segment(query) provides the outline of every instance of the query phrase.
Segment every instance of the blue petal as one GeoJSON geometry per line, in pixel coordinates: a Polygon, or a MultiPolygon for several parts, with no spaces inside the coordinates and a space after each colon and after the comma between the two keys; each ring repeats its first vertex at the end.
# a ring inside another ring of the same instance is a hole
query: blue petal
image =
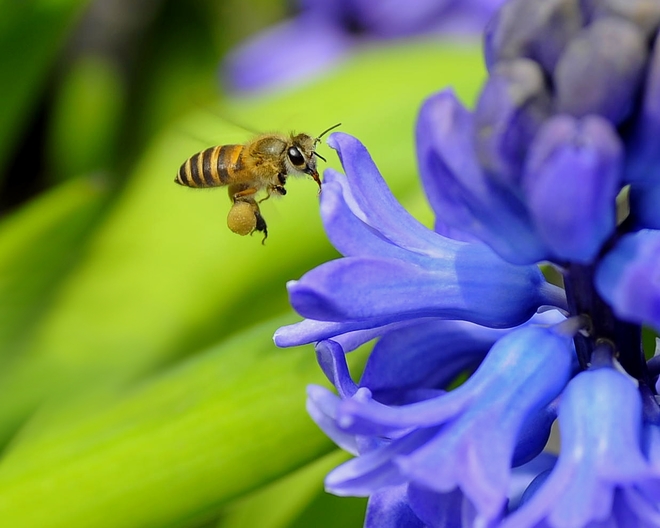
{"type": "Polygon", "coordinates": [[[559,293],[545,281],[537,267],[517,267],[506,264],[484,247],[466,243],[451,259],[429,261],[429,267],[421,267],[411,263],[394,259],[362,258],[351,257],[328,262],[309,272],[299,280],[288,283],[291,305],[303,316],[312,319],[330,321],[366,321],[377,319],[383,324],[399,320],[423,317],[437,317],[468,320],[485,326],[508,327],[522,323],[532,315],[540,305],[562,303],[559,293]]]}
{"type": "MultiPolygon", "coordinates": [[[[333,246],[344,256],[370,256],[391,257],[414,261],[422,259],[422,255],[404,249],[394,244],[380,232],[380,227],[376,219],[374,228],[361,218],[367,219],[367,215],[359,209],[350,190],[347,178],[329,168],[325,173],[325,180],[321,197],[321,214],[326,233],[333,246]]],[[[442,238],[438,237],[438,242],[442,242],[442,238]]]]}
{"type": "Polygon", "coordinates": [[[508,494],[509,500],[508,507],[510,511],[515,511],[518,507],[525,492],[529,486],[539,475],[552,469],[556,463],[557,459],[556,455],[548,453],[541,453],[535,458],[522,466],[515,468],[512,472],[512,478],[508,494]]]}
{"type": "Polygon", "coordinates": [[[505,3],[496,16],[489,24],[485,41],[485,53],[490,72],[496,62],[511,60],[521,58],[529,58],[539,63],[548,74],[552,73],[560,55],[569,41],[580,31],[584,21],[578,2],[567,2],[563,0],[548,0],[541,2],[530,2],[526,0],[513,0],[505,3]]]}
{"type": "Polygon", "coordinates": [[[619,190],[622,173],[623,148],[616,131],[608,121],[597,116],[589,116],[579,121],[567,115],[560,115],[549,120],[537,136],[528,155],[524,183],[529,210],[540,234],[545,242],[559,259],[588,263],[596,257],[602,245],[614,231],[615,226],[616,196],[619,190]]]}
{"type": "Polygon", "coordinates": [[[451,241],[440,236],[425,227],[409,214],[393,196],[364,145],[357,139],[347,134],[336,132],[329,137],[328,144],[337,151],[346,175],[351,192],[350,196],[353,203],[349,203],[350,209],[364,222],[380,233],[380,235],[392,243],[410,252],[433,257],[442,257],[453,251],[454,246],[451,241]]]}
{"type": "Polygon", "coordinates": [[[516,467],[526,463],[538,456],[543,450],[549,439],[551,432],[551,428],[557,416],[556,409],[551,403],[548,407],[541,409],[527,417],[524,423],[520,429],[521,431],[517,439],[514,453],[512,459],[512,466],[516,467]]]}
{"type": "Polygon", "coordinates": [[[368,502],[364,528],[425,528],[424,524],[413,512],[408,503],[407,492],[407,485],[401,485],[389,488],[386,488],[371,495],[368,502]]]}
{"type": "Polygon", "coordinates": [[[657,29],[660,22],[660,4],[654,0],[590,0],[581,2],[583,9],[590,18],[592,20],[602,17],[607,17],[614,16],[626,19],[633,23],[642,30],[647,37],[651,38],[657,29]]]}
{"type": "MultiPolygon", "coordinates": [[[[639,183],[647,182],[653,184],[656,196],[660,192],[656,189],[660,183],[660,150],[658,146],[658,137],[660,137],[660,38],[656,37],[653,53],[648,65],[648,71],[640,114],[635,121],[633,132],[627,146],[627,157],[626,180],[639,183]]],[[[656,223],[660,223],[657,219],[658,215],[658,207],[648,207],[648,214],[656,217],[656,223]]],[[[656,226],[647,223],[647,228],[656,226]]]]}
{"type": "MultiPolygon", "coordinates": [[[[340,427],[353,434],[392,435],[398,431],[416,427],[418,432],[426,431],[430,435],[410,449],[397,449],[395,462],[410,481],[441,492],[447,492],[459,486],[483,515],[492,518],[500,513],[505,503],[511,460],[519,431],[526,418],[541,410],[560,392],[570,375],[572,354],[569,338],[557,335],[552,330],[536,327],[526,327],[505,336],[493,347],[480,367],[466,383],[449,393],[433,400],[399,407],[384,406],[367,397],[353,398],[343,402],[337,412],[337,420],[340,427]]],[[[372,452],[368,463],[354,462],[350,473],[334,476],[334,487],[356,484],[375,486],[381,481],[373,477],[379,465],[388,465],[381,470],[396,474],[382,451],[379,456],[372,452]],[[340,483],[346,477],[351,483],[340,483]]]]}
{"type": "Polygon", "coordinates": [[[329,68],[345,55],[352,45],[352,39],[337,26],[331,19],[311,13],[281,24],[272,28],[233,50],[226,56],[222,69],[223,79],[229,91],[246,92],[281,88],[299,83],[326,72],[329,68]]]}
{"type": "Polygon", "coordinates": [[[448,493],[440,493],[412,484],[408,485],[408,501],[411,508],[416,515],[425,522],[426,526],[448,528],[462,528],[462,508],[464,500],[464,495],[458,489],[448,493]]]}
{"type": "Polygon", "coordinates": [[[474,129],[472,115],[461,105],[450,91],[443,91],[427,99],[421,109],[416,127],[417,152],[420,175],[430,202],[437,216],[436,228],[439,232],[438,224],[464,231],[488,244],[491,248],[507,260],[514,263],[530,263],[542,260],[549,254],[536,235],[521,200],[508,190],[485,177],[479,165],[473,144],[474,129]]]}
{"type": "Polygon", "coordinates": [[[446,321],[434,319],[418,321],[404,328],[392,330],[384,335],[375,346],[368,359],[359,385],[369,387],[377,400],[383,403],[401,403],[405,397],[406,392],[420,387],[433,388],[443,388],[459,374],[467,369],[474,370],[490,348],[506,331],[490,329],[461,321],[446,321]]]}
{"type": "Polygon", "coordinates": [[[426,32],[433,28],[437,21],[442,18],[448,5],[452,3],[452,0],[381,0],[377,3],[370,0],[353,0],[359,22],[372,34],[385,38],[398,37],[426,32]]]}
{"type": "Polygon", "coordinates": [[[396,322],[389,324],[373,320],[368,324],[362,321],[356,322],[331,322],[306,319],[301,322],[279,328],[274,335],[274,341],[277,346],[284,347],[297,346],[317,342],[325,339],[332,338],[340,344],[345,352],[349,352],[372,339],[381,335],[388,329],[411,323],[407,321],[396,322]]]}
{"type": "Polygon", "coordinates": [[[542,123],[551,113],[551,102],[550,95],[545,85],[544,75],[538,64],[529,59],[518,59],[501,63],[495,66],[480,95],[474,114],[476,152],[483,170],[505,185],[512,186],[518,184],[527,149],[542,123]]]}
{"type": "Polygon", "coordinates": [[[341,400],[327,389],[323,387],[311,385],[307,389],[307,397],[306,409],[309,415],[323,432],[340,447],[351,454],[358,455],[359,453],[358,442],[356,436],[345,432],[338,427],[336,420],[336,413],[341,400]]]}
{"type": "Polygon", "coordinates": [[[562,113],[569,113],[577,117],[582,117],[593,113],[598,114],[618,124],[630,114],[634,97],[640,86],[647,56],[645,37],[637,27],[624,19],[613,17],[596,20],[584,29],[577,37],[573,39],[561,56],[556,66],[553,77],[555,84],[557,110],[562,113]]]}
{"type": "Polygon", "coordinates": [[[351,378],[343,349],[339,344],[331,340],[326,340],[318,343],[315,348],[319,365],[327,377],[337,389],[339,394],[343,398],[348,398],[354,395],[358,388],[351,378]]]}
{"type": "Polygon", "coordinates": [[[628,321],[640,324],[647,323],[660,329],[660,282],[658,278],[658,264],[660,260],[660,231],[652,230],[643,230],[622,237],[617,244],[602,260],[596,272],[595,279],[596,288],[605,301],[610,305],[618,316],[628,321]]]}
{"type": "Polygon", "coordinates": [[[569,384],[562,397],[559,410],[562,450],[555,468],[534,496],[501,525],[505,527],[547,525],[556,526],[582,526],[604,521],[612,516],[615,489],[639,486],[655,476],[641,452],[641,400],[634,381],[614,369],[606,367],[580,373],[569,384]]]}
{"type": "Polygon", "coordinates": [[[326,491],[341,496],[368,496],[388,486],[396,486],[406,483],[408,479],[402,474],[395,461],[400,456],[414,451],[429,440],[435,433],[436,429],[424,429],[415,431],[396,439],[380,448],[366,453],[343,464],[329,473],[325,480],[326,491]]]}

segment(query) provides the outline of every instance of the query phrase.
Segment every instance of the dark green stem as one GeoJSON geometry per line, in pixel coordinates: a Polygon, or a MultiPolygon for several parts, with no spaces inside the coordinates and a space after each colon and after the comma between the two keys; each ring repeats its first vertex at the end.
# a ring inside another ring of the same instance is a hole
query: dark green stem
{"type": "Polygon", "coordinates": [[[591,327],[587,335],[577,334],[574,339],[576,350],[581,367],[585,369],[589,366],[592,354],[598,340],[606,339],[614,345],[618,360],[625,370],[633,377],[651,386],[649,373],[647,368],[641,340],[641,326],[619,320],[610,308],[602,299],[595,290],[593,281],[594,271],[593,266],[571,264],[564,270],[564,281],[570,315],[587,315],[591,321],[591,327]]]}

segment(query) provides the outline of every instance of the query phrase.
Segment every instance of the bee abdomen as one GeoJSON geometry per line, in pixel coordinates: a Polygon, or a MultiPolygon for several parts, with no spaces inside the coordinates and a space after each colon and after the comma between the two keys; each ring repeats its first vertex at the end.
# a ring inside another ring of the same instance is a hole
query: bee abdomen
{"type": "Polygon", "coordinates": [[[229,184],[238,168],[239,160],[243,145],[223,145],[209,148],[192,156],[179,169],[175,182],[190,187],[197,188],[223,186],[229,184]]]}

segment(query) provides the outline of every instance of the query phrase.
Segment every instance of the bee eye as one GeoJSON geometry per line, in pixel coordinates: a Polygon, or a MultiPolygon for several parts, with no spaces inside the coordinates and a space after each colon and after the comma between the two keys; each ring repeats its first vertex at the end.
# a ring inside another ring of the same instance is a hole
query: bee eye
{"type": "Polygon", "coordinates": [[[304,158],[299,149],[295,147],[291,147],[288,151],[288,155],[289,159],[293,165],[298,166],[304,166],[305,162],[304,158]]]}

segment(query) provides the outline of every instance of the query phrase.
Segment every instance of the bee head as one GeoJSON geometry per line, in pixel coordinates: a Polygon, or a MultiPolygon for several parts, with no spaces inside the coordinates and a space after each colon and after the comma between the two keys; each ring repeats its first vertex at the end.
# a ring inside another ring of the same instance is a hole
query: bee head
{"type": "Polygon", "coordinates": [[[304,134],[299,134],[291,137],[291,141],[285,153],[287,165],[290,173],[308,174],[320,185],[320,181],[317,169],[317,160],[318,154],[315,153],[316,139],[304,134]]]}
{"type": "Polygon", "coordinates": [[[321,184],[317,169],[317,158],[327,161],[320,154],[316,153],[316,146],[324,135],[328,132],[341,125],[341,123],[339,123],[321,133],[318,137],[314,138],[306,134],[291,135],[291,144],[287,147],[286,160],[293,172],[308,174],[317,182],[320,191],[321,184]]]}

